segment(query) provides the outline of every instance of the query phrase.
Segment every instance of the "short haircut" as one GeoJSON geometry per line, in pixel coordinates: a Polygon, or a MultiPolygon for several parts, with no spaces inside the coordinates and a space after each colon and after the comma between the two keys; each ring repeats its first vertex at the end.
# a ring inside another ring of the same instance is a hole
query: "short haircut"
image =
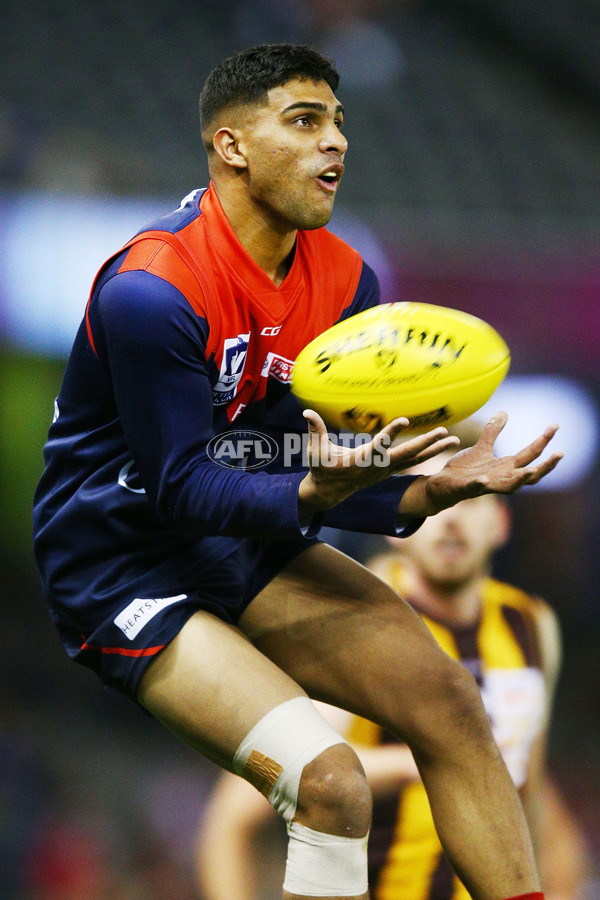
{"type": "Polygon", "coordinates": [[[202,90],[199,101],[201,125],[204,131],[221,111],[236,104],[250,104],[266,100],[268,91],[295,78],[312,80],[316,82],[324,81],[335,91],[339,83],[339,76],[333,61],[310,46],[284,43],[259,45],[244,50],[224,60],[209,75],[202,90]]]}

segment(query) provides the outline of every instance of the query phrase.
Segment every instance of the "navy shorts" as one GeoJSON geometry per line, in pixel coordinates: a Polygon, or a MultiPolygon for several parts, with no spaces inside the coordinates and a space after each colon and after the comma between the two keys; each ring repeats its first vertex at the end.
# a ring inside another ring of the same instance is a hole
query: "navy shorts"
{"type": "Polygon", "coordinates": [[[203,572],[200,583],[165,589],[164,585],[157,591],[144,591],[142,596],[131,600],[131,594],[124,599],[123,591],[115,591],[114,602],[104,605],[97,626],[83,630],[64,616],[53,615],[61,640],[70,657],[95,671],[104,683],[116,688],[135,700],[140,679],[151,662],[178,633],[189,618],[199,610],[205,610],[235,626],[249,603],[286,565],[305,549],[320,542],[318,538],[306,539],[290,540],[247,539],[241,542],[235,551],[203,572]]]}

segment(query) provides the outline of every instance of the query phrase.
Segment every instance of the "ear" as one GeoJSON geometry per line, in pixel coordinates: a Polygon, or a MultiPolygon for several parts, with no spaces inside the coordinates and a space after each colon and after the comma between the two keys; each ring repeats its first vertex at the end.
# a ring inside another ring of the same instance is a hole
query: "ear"
{"type": "Polygon", "coordinates": [[[247,161],[241,143],[242,139],[241,134],[238,130],[227,127],[218,129],[214,136],[212,142],[216,152],[226,165],[230,166],[237,169],[243,169],[247,168],[247,161]]]}

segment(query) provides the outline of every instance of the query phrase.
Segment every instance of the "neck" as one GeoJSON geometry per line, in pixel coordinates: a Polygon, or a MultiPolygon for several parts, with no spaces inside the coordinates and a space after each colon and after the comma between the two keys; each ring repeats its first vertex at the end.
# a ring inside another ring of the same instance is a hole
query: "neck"
{"type": "Polygon", "coordinates": [[[474,625],[478,620],[481,609],[481,577],[479,576],[457,585],[442,585],[428,581],[416,572],[411,572],[407,593],[410,599],[414,600],[420,611],[429,616],[448,625],[460,627],[468,627],[474,625]]]}
{"type": "Polygon", "coordinates": [[[279,226],[268,215],[265,210],[253,203],[250,197],[236,190],[234,185],[220,183],[215,189],[226,216],[241,244],[255,262],[278,287],[283,282],[292,265],[297,230],[279,226]]]}

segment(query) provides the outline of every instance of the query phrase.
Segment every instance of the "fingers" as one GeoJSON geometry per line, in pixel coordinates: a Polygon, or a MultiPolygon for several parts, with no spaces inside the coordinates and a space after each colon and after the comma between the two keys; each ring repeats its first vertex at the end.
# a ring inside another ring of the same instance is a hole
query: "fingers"
{"type": "MultiPolygon", "coordinates": [[[[560,427],[554,423],[546,428],[543,433],[511,458],[514,473],[515,477],[506,492],[511,493],[526,485],[536,484],[556,467],[563,457],[562,452],[555,452],[546,460],[534,467],[527,468],[533,461],[537,459],[548,445],[560,427]]],[[[484,449],[492,450],[494,442],[506,423],[508,416],[503,412],[499,412],[490,418],[484,429],[482,437],[484,444],[484,449]]]]}
{"type": "Polygon", "coordinates": [[[494,444],[498,436],[505,426],[508,419],[507,412],[499,411],[490,417],[483,428],[481,436],[478,442],[478,446],[489,451],[493,451],[494,444]]]}
{"type": "MultiPolygon", "coordinates": [[[[403,449],[409,452],[413,450],[418,451],[425,448],[439,440],[448,437],[448,429],[442,426],[440,426],[432,430],[405,440],[395,449],[403,449]]],[[[407,423],[398,429],[394,437],[408,424],[408,420],[404,418],[396,420],[379,433],[384,434],[398,422],[407,423]]],[[[453,438],[454,443],[459,443],[459,438],[453,438]]]]}
{"type": "Polygon", "coordinates": [[[309,466],[320,465],[324,459],[328,459],[329,437],[326,425],[321,416],[315,411],[311,409],[307,409],[303,411],[303,415],[308,424],[308,442],[309,466]]]}
{"type": "Polygon", "coordinates": [[[513,467],[511,472],[503,474],[501,478],[484,475],[477,480],[480,487],[486,492],[509,494],[515,493],[525,486],[537,484],[555,468],[563,457],[562,452],[557,452],[533,468],[519,468],[513,467]]]}
{"type": "Polygon", "coordinates": [[[446,427],[439,427],[433,430],[405,441],[390,451],[390,457],[393,462],[404,465],[420,463],[448,450],[456,450],[460,443],[459,437],[448,435],[446,427]]]}
{"type": "Polygon", "coordinates": [[[541,435],[516,454],[514,458],[516,467],[520,467],[527,466],[542,453],[556,433],[559,427],[556,423],[547,427],[541,435]]]}
{"type": "Polygon", "coordinates": [[[448,436],[439,440],[433,445],[417,453],[412,459],[412,464],[415,465],[426,461],[438,455],[448,451],[452,451],[457,449],[460,443],[459,439],[454,436],[448,436]]]}
{"type": "MultiPolygon", "coordinates": [[[[386,436],[389,440],[389,445],[393,444],[394,441],[409,424],[408,418],[404,417],[398,417],[389,423],[374,436],[374,440],[378,439],[381,444],[382,440],[382,436],[386,436]]],[[[387,442],[384,438],[384,443],[388,443],[387,442]]]]}
{"type": "Polygon", "coordinates": [[[563,457],[563,452],[557,452],[533,469],[527,470],[522,474],[528,475],[524,483],[529,485],[536,484],[544,477],[550,473],[558,464],[563,457]]]}
{"type": "Polygon", "coordinates": [[[315,411],[311,409],[305,409],[303,412],[303,417],[307,420],[308,426],[309,434],[313,435],[313,434],[321,438],[328,437],[327,429],[324,421],[320,415],[315,411]]]}

